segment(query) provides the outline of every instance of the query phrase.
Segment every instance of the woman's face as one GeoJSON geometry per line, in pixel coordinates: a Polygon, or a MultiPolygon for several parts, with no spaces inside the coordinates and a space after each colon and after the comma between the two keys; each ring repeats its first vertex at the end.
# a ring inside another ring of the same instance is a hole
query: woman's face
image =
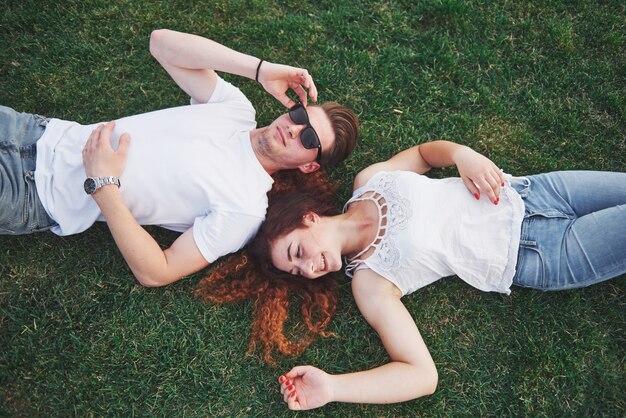
{"type": "Polygon", "coordinates": [[[311,279],[316,279],[330,272],[339,271],[342,266],[340,249],[328,234],[322,233],[323,229],[319,223],[313,223],[307,226],[296,229],[276,239],[271,246],[271,256],[273,265],[280,270],[295,275],[299,275],[311,279]]]}

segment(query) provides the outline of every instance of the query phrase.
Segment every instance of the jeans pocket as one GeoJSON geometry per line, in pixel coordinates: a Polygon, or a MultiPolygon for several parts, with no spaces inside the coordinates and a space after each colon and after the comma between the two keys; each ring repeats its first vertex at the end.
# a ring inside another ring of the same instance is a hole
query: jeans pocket
{"type": "Polygon", "coordinates": [[[534,241],[526,241],[522,240],[520,243],[518,261],[516,268],[516,273],[514,279],[514,284],[524,287],[543,290],[546,286],[545,280],[546,274],[544,256],[534,241]]]}
{"type": "Polygon", "coordinates": [[[23,218],[24,216],[23,224],[26,230],[23,233],[31,233],[44,231],[49,229],[53,224],[50,223],[50,219],[39,201],[37,194],[34,177],[34,173],[32,171],[28,171],[25,176],[25,192],[23,218]]]}

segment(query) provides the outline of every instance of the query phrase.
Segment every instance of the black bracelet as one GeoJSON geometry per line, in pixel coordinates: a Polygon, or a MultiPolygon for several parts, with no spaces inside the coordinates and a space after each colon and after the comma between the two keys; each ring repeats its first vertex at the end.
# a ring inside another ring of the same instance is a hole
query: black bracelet
{"type": "Polygon", "coordinates": [[[259,82],[258,78],[261,65],[264,61],[261,59],[257,67],[256,72],[255,81],[258,82],[259,82]]]}

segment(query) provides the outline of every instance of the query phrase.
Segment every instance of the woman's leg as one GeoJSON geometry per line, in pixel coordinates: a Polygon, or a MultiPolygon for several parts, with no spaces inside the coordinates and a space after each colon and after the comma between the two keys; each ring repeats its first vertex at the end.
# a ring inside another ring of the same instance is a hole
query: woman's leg
{"type": "Polygon", "coordinates": [[[48,229],[56,224],[46,213],[37,194],[34,178],[36,159],[36,143],[43,133],[48,120],[41,116],[23,113],[19,113],[8,107],[0,106],[0,234],[20,235],[48,229]]]}
{"type": "Polygon", "coordinates": [[[517,270],[513,284],[545,290],[558,290],[588,286],[626,273],[626,173],[617,173],[586,171],[570,171],[544,174],[530,177],[530,186],[519,191],[525,201],[526,213],[523,223],[517,270]]]}

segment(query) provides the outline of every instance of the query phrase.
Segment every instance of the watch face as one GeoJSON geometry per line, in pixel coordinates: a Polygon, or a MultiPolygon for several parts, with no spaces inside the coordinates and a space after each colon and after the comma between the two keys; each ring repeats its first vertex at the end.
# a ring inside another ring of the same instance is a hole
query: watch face
{"type": "Polygon", "coordinates": [[[95,180],[91,178],[87,178],[84,183],[84,189],[86,193],[91,195],[92,194],[95,192],[96,188],[96,184],[95,180]]]}

